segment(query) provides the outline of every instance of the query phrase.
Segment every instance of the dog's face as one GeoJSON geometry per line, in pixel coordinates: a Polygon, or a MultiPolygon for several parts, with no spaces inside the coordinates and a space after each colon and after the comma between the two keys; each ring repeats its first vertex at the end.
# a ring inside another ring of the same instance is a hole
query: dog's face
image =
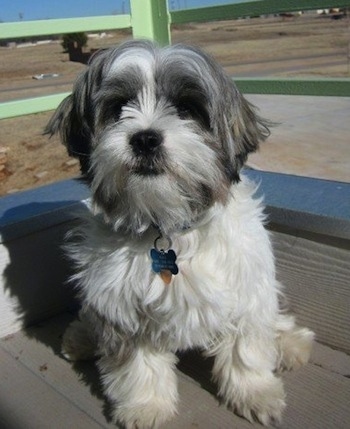
{"type": "Polygon", "coordinates": [[[231,183],[239,180],[239,171],[249,152],[255,151],[260,140],[266,138],[268,131],[264,122],[255,112],[215,61],[198,49],[181,45],[159,48],[147,41],[130,41],[119,47],[102,51],[95,55],[86,71],[79,77],[70,96],[62,102],[48,125],[46,132],[52,134],[59,132],[70,154],[80,158],[83,173],[87,175],[91,183],[95,207],[105,215],[107,221],[116,228],[123,226],[135,232],[142,232],[152,224],[156,225],[166,234],[189,226],[217,201],[225,203],[231,183]]]}

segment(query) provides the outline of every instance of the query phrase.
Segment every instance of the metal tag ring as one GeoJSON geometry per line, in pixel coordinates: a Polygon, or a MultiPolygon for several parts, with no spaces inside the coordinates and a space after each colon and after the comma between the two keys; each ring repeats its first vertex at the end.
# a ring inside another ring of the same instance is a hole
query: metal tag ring
{"type": "Polygon", "coordinates": [[[167,252],[172,246],[172,240],[167,236],[163,236],[161,235],[157,237],[154,242],[154,247],[157,251],[162,252],[167,252]],[[158,242],[161,240],[165,240],[167,241],[167,245],[166,247],[162,246],[159,249],[158,242]]]}

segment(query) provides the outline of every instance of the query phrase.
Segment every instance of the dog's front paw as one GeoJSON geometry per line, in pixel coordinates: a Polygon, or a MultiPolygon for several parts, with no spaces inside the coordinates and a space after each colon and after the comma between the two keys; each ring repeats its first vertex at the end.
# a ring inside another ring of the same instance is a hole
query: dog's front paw
{"type": "Polygon", "coordinates": [[[96,345],[92,337],[91,333],[82,321],[78,320],[74,320],[67,329],[63,336],[62,347],[62,354],[68,361],[89,360],[95,358],[96,345]]]}
{"type": "Polygon", "coordinates": [[[162,398],[154,398],[154,399],[143,404],[137,405],[118,404],[113,413],[113,422],[122,424],[125,429],[156,429],[162,425],[176,414],[176,406],[174,403],[170,403],[162,398]]]}
{"type": "Polygon", "coordinates": [[[176,414],[178,400],[177,381],[175,372],[176,356],[172,353],[159,353],[148,347],[139,348],[134,350],[131,356],[121,365],[115,355],[105,356],[98,361],[98,366],[102,374],[102,380],[106,396],[112,405],[111,416],[115,422],[123,425],[127,429],[150,429],[157,428],[176,414]]]}
{"type": "Polygon", "coordinates": [[[249,380],[242,379],[239,388],[231,398],[226,401],[236,414],[245,418],[251,422],[257,421],[264,425],[276,425],[282,421],[282,413],[285,407],[285,395],[282,381],[271,374],[269,376],[265,375],[263,376],[257,375],[249,380]]]}
{"type": "Polygon", "coordinates": [[[280,361],[277,367],[277,371],[290,370],[298,369],[300,367],[304,365],[308,362],[311,352],[313,341],[315,336],[313,332],[306,328],[295,327],[293,330],[281,333],[279,340],[280,356],[280,361]]]}

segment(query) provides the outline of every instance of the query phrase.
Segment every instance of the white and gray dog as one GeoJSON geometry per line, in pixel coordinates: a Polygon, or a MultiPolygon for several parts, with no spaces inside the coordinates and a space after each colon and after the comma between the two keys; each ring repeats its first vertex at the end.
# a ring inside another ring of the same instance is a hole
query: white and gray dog
{"type": "Polygon", "coordinates": [[[72,94],[63,101],[48,125],[47,134],[59,133],[70,154],[80,158],[83,173],[88,177],[92,192],[91,215],[76,232],[74,242],[69,245],[69,253],[76,266],[75,280],[82,304],[79,319],[68,328],[63,340],[63,353],[72,360],[96,357],[105,393],[113,408],[113,419],[126,427],[151,428],[159,426],[176,413],[178,398],[176,374],[176,351],[199,347],[206,356],[214,356],[213,379],[218,383],[218,396],[235,412],[251,421],[255,419],[264,424],[278,422],[286,402],[279,370],[295,368],[308,361],[314,333],[296,325],[293,317],[282,312],[279,305],[280,286],[275,277],[274,259],[268,233],[264,227],[263,207],[259,199],[254,199],[255,186],[239,172],[249,152],[253,152],[268,135],[267,123],[261,119],[216,62],[199,49],[182,45],[160,48],[147,41],[130,41],[118,47],[98,52],[76,82],[72,94]]]}

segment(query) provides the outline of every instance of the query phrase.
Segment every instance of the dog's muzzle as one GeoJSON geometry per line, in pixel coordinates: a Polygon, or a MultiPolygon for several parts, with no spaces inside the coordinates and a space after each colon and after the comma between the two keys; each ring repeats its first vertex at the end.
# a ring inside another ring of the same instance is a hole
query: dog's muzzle
{"type": "Polygon", "coordinates": [[[152,130],[144,130],[146,131],[141,131],[134,134],[130,139],[130,144],[132,147],[133,151],[136,156],[150,156],[154,155],[163,141],[161,134],[156,131],[152,130]]]}
{"type": "Polygon", "coordinates": [[[162,162],[164,162],[161,148],[163,141],[163,136],[158,132],[149,128],[148,130],[139,131],[131,136],[129,143],[136,158],[135,169],[136,173],[144,175],[155,175],[163,172],[163,167],[162,162]]]}

